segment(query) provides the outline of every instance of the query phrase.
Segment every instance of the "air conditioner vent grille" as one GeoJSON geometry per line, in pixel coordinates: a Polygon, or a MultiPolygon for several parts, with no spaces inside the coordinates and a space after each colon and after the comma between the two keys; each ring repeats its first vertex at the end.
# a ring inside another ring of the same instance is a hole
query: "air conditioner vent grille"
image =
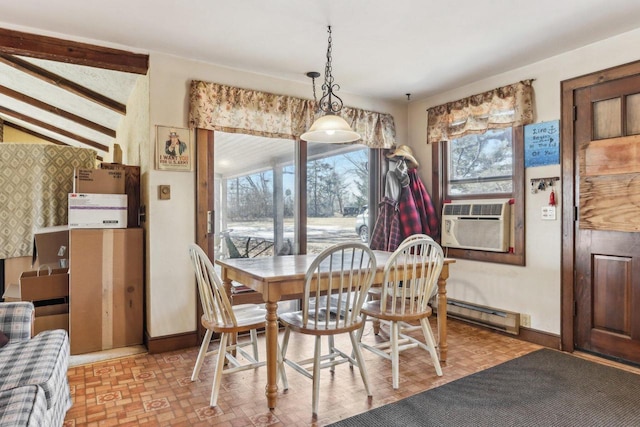
{"type": "Polygon", "coordinates": [[[448,204],[444,205],[444,214],[447,215],[469,215],[471,210],[471,205],[469,204],[448,204]]]}
{"type": "Polygon", "coordinates": [[[500,252],[509,252],[510,234],[511,204],[507,201],[498,202],[492,201],[482,201],[466,204],[447,203],[443,207],[441,242],[442,247],[473,249],[478,250],[500,252]]]}
{"type": "Polygon", "coordinates": [[[472,215],[477,216],[498,216],[502,214],[503,204],[474,204],[472,208],[472,215]]]}

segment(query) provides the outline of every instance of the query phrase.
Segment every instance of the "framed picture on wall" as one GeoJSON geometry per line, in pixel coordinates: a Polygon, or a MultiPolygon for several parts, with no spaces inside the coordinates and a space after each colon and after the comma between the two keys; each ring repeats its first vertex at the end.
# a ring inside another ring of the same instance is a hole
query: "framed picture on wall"
{"type": "Polygon", "coordinates": [[[191,171],[193,162],[193,153],[192,146],[193,144],[192,131],[186,128],[170,127],[157,125],[156,128],[156,170],[179,171],[191,171]]]}

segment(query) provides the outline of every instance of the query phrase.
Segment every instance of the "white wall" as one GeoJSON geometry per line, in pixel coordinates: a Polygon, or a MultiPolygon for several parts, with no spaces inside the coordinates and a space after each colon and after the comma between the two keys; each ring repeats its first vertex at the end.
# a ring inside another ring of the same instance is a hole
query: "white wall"
{"type": "MultiPolygon", "coordinates": [[[[530,314],[532,328],[555,334],[560,334],[561,224],[561,181],[555,186],[558,217],[556,221],[541,221],[540,208],[548,204],[549,191],[532,194],[528,191],[531,178],[562,176],[560,164],[541,167],[527,168],[525,178],[526,190],[526,267],[520,267],[461,260],[451,266],[447,289],[449,297],[507,310],[530,314]]],[[[637,49],[640,42],[640,29],[630,32],[554,57],[443,93],[410,104],[408,113],[409,143],[422,167],[420,173],[427,187],[431,189],[431,146],[426,144],[426,110],[431,107],[525,79],[534,78],[536,123],[560,119],[561,81],[640,59],[640,54],[637,49]]]]}
{"type": "MultiPolygon", "coordinates": [[[[115,142],[121,146],[122,150],[122,163],[130,165],[140,165],[141,159],[140,150],[143,143],[149,139],[149,75],[143,75],[138,77],[127,102],[127,114],[120,123],[116,131],[117,138],[115,142]]],[[[110,159],[104,161],[111,161],[112,151],[108,155],[110,159]]]]}
{"type": "MultiPolygon", "coordinates": [[[[150,137],[146,149],[146,159],[141,160],[143,174],[149,178],[146,182],[143,178],[143,192],[148,196],[144,201],[147,206],[147,328],[152,338],[192,331],[196,329],[196,291],[192,269],[187,252],[187,246],[195,240],[195,173],[157,171],[153,169],[155,125],[167,126],[188,127],[188,92],[190,81],[194,79],[213,82],[269,92],[312,99],[312,83],[303,84],[225,68],[213,65],[152,52],[150,56],[150,137]],[[157,200],[157,185],[171,184],[171,200],[157,200]]],[[[393,104],[355,96],[341,91],[345,105],[381,112],[389,113],[394,116],[399,144],[407,142],[407,109],[404,103],[393,104]]]]}

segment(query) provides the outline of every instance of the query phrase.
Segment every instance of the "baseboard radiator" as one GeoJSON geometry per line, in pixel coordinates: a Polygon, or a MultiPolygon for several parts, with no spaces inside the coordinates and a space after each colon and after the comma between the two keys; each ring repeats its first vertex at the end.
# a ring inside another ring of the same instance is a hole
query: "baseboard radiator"
{"type": "Polygon", "coordinates": [[[455,318],[509,333],[515,335],[519,335],[520,319],[520,314],[484,306],[469,303],[452,299],[448,299],[447,304],[447,315],[455,318]]]}

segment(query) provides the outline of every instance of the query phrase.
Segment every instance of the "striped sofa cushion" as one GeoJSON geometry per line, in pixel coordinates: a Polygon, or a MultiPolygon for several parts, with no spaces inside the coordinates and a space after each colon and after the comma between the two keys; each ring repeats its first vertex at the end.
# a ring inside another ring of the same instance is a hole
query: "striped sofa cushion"
{"type": "Polygon", "coordinates": [[[57,401],[66,400],[66,396],[62,396],[63,393],[68,393],[67,374],[69,355],[69,343],[66,331],[62,330],[48,330],[40,333],[27,342],[11,343],[0,349],[0,364],[3,365],[0,377],[0,391],[8,390],[25,385],[38,385],[43,389],[46,399],[46,409],[50,409],[57,401]]]}
{"type": "Polygon", "coordinates": [[[24,386],[5,391],[0,391],[0,422],[0,427],[33,426],[42,426],[46,425],[46,416],[47,406],[46,397],[43,389],[34,385],[24,386]]]}

